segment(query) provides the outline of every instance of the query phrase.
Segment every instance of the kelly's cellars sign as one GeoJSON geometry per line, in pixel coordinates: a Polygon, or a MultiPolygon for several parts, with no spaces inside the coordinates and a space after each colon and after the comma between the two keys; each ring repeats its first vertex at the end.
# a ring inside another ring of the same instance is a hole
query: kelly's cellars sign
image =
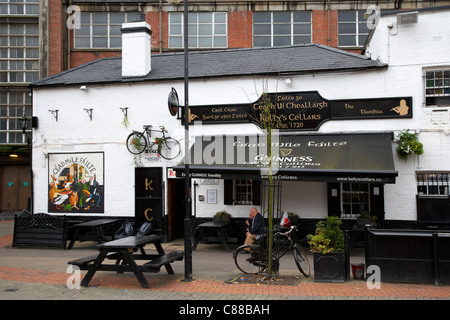
{"type": "Polygon", "coordinates": [[[245,123],[250,122],[260,126],[262,111],[266,106],[270,106],[272,114],[276,114],[280,120],[277,129],[298,131],[305,130],[318,130],[323,123],[329,120],[360,119],[412,118],[412,97],[379,98],[367,99],[326,100],[316,91],[308,92],[268,93],[266,97],[260,97],[256,102],[244,104],[190,106],[189,122],[200,121],[204,124],[245,123]]]}

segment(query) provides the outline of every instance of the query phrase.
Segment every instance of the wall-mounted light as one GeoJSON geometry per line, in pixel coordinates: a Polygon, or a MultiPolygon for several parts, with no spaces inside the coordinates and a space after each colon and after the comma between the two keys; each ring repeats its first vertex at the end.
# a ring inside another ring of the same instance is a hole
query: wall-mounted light
{"type": "Polygon", "coordinates": [[[90,109],[84,108],[84,109],[87,113],[90,119],[91,122],[92,120],[92,113],[93,109],[91,107],[90,109]]]}
{"type": "Polygon", "coordinates": [[[32,118],[27,118],[25,114],[24,113],[23,117],[18,119],[19,123],[20,126],[23,131],[24,135],[27,128],[31,120],[31,127],[34,128],[38,128],[38,118],[34,116],[30,117],[32,118]]]}
{"type": "Polygon", "coordinates": [[[292,79],[291,78],[287,78],[286,80],[285,78],[285,84],[289,86],[290,85],[292,84],[292,79]]]}
{"type": "Polygon", "coordinates": [[[87,90],[88,90],[86,85],[82,85],[79,89],[82,91],[87,92],[87,90]]]}
{"type": "Polygon", "coordinates": [[[23,134],[25,134],[26,130],[28,126],[29,121],[30,123],[30,119],[28,119],[24,114],[23,117],[18,119],[19,123],[19,124],[22,129],[23,134]]]}
{"type": "Polygon", "coordinates": [[[58,111],[60,110],[55,109],[57,110],[47,110],[51,113],[52,113],[57,123],[58,119],[58,111]]]}

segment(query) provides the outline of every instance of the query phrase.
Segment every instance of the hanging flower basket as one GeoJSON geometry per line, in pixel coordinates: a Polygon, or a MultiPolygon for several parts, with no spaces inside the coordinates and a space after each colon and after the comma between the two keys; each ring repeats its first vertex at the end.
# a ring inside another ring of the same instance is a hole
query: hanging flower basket
{"type": "Polygon", "coordinates": [[[418,141],[418,133],[412,133],[407,130],[399,132],[398,137],[399,140],[397,141],[398,145],[396,151],[399,157],[405,160],[412,154],[423,155],[423,144],[418,141]]]}

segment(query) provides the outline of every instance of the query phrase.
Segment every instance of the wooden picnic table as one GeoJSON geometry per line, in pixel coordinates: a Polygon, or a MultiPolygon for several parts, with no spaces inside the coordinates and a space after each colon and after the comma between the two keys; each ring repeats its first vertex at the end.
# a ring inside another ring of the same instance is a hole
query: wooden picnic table
{"type": "Polygon", "coordinates": [[[159,272],[163,265],[169,274],[175,274],[170,264],[176,260],[178,261],[182,260],[184,256],[184,252],[180,252],[174,251],[166,254],[161,244],[163,236],[159,235],[149,235],[140,237],[132,236],[100,244],[95,247],[99,250],[98,255],[89,256],[75,260],[69,261],[68,264],[76,265],[82,270],[89,270],[81,282],[81,286],[87,286],[94,275],[98,270],[105,271],[114,271],[119,273],[128,272],[133,272],[143,288],[150,288],[149,284],[142,272],[159,272]],[[153,244],[159,254],[147,254],[143,248],[148,244],[153,244]],[[136,260],[146,260],[147,262],[141,265],[136,264],[136,260]],[[105,259],[115,260],[114,264],[108,263],[104,263],[105,259]],[[139,250],[141,254],[133,254],[139,250]]]}
{"type": "Polygon", "coordinates": [[[194,244],[192,249],[195,251],[197,246],[203,235],[206,229],[207,230],[214,230],[216,233],[220,242],[221,242],[227,252],[231,252],[227,242],[228,236],[226,228],[232,222],[228,221],[208,221],[197,226],[195,239],[194,244]]]}
{"type": "Polygon", "coordinates": [[[122,220],[119,219],[96,219],[90,221],[78,223],[72,226],[75,230],[73,234],[69,245],[66,249],[70,249],[73,247],[74,243],[78,238],[79,234],[82,229],[86,229],[95,231],[96,240],[100,245],[104,240],[103,228],[106,226],[111,225],[122,220]]]}

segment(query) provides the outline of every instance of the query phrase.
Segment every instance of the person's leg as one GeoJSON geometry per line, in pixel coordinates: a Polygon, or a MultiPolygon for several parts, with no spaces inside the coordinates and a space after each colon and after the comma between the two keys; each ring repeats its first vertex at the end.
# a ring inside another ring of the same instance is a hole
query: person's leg
{"type": "MultiPolygon", "coordinates": [[[[251,234],[248,234],[244,242],[244,245],[250,245],[254,243],[255,235],[251,234]]],[[[247,251],[249,251],[248,249],[247,251]]]]}

